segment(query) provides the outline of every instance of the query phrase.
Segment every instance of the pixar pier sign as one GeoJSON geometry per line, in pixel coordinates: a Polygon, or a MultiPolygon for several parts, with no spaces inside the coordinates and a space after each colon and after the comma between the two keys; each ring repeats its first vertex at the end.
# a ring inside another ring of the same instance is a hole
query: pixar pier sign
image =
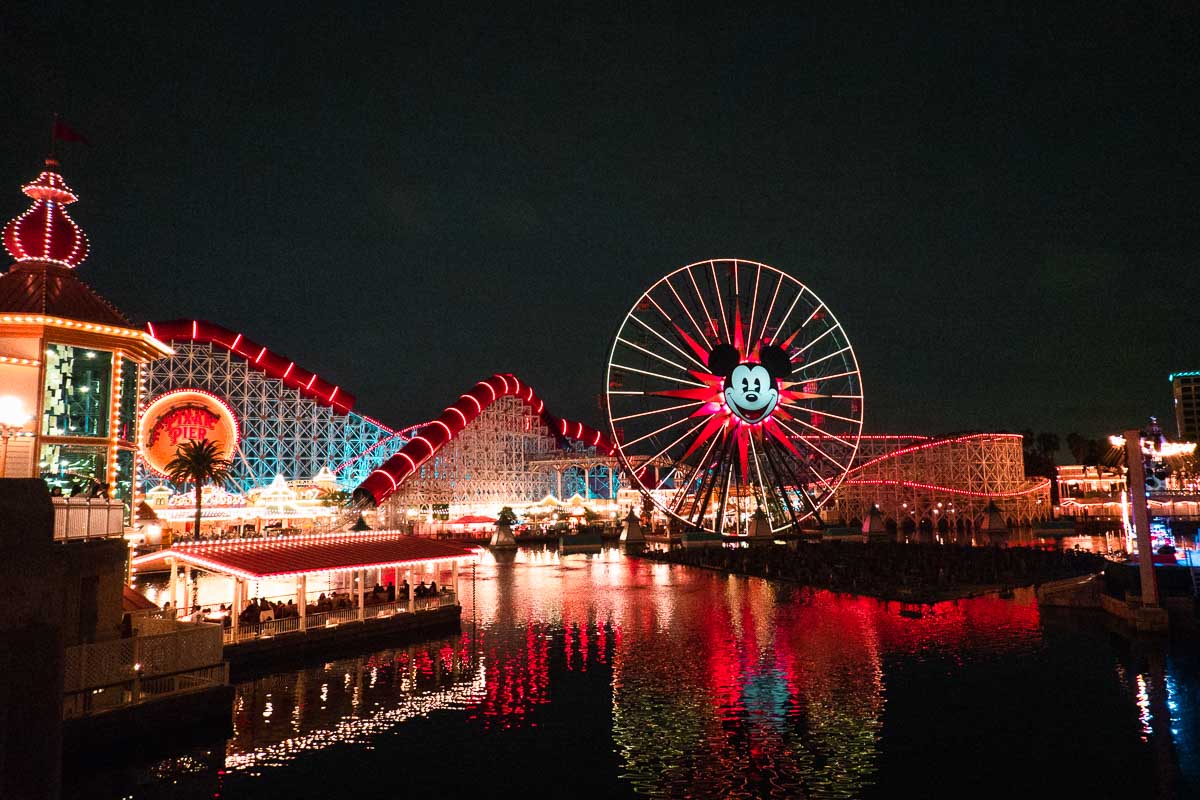
{"type": "Polygon", "coordinates": [[[231,459],[236,451],[240,436],[238,421],[230,408],[218,398],[206,392],[185,389],[164,393],[153,400],[142,415],[139,431],[139,450],[147,466],[160,475],[166,475],[166,466],[175,456],[178,446],[189,441],[213,441],[219,446],[222,459],[231,459]]]}

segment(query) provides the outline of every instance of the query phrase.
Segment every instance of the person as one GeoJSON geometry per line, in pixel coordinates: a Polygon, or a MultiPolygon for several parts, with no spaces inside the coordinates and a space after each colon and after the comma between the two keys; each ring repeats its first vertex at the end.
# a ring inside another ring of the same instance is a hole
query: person
{"type": "Polygon", "coordinates": [[[430,596],[437,596],[438,592],[438,587],[435,580],[431,580],[429,592],[430,596]]]}
{"type": "Polygon", "coordinates": [[[63,497],[63,491],[61,486],[54,486],[51,491],[51,497],[63,497]]]}
{"type": "Polygon", "coordinates": [[[231,627],[231,614],[229,609],[225,604],[221,604],[219,608],[219,614],[223,627],[227,629],[231,627]]]}
{"type": "Polygon", "coordinates": [[[268,602],[264,598],[261,602],[259,606],[258,622],[263,623],[274,620],[275,616],[274,611],[268,602]]]}
{"type": "Polygon", "coordinates": [[[389,582],[387,586],[387,602],[394,602],[396,599],[396,587],[394,582],[389,582]]]}
{"type": "Polygon", "coordinates": [[[133,637],[133,631],[131,615],[129,613],[125,613],[122,618],[120,628],[120,636],[124,639],[133,637]]]}
{"type": "Polygon", "coordinates": [[[410,587],[406,578],[402,583],[400,589],[400,593],[401,599],[406,600],[409,598],[410,587]]]}

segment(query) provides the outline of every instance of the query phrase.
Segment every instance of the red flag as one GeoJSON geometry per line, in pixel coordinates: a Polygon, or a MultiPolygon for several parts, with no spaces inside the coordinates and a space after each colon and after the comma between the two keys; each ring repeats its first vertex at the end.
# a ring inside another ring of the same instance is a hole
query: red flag
{"type": "Polygon", "coordinates": [[[90,146],[90,142],[86,137],[70,127],[60,120],[55,119],[53,125],[53,130],[52,135],[54,139],[69,142],[80,142],[90,146]]]}

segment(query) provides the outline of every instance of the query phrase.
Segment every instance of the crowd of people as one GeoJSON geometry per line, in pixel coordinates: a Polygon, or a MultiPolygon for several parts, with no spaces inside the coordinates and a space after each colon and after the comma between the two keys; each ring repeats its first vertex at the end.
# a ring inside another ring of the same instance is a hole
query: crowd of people
{"type": "MultiPolygon", "coordinates": [[[[363,601],[366,607],[394,602],[407,602],[411,590],[415,599],[431,598],[450,593],[452,588],[445,586],[439,587],[436,581],[422,582],[412,589],[405,579],[398,589],[391,581],[385,586],[377,584],[369,591],[364,592],[363,601]]],[[[243,626],[263,623],[268,621],[299,617],[299,608],[292,597],[276,601],[263,597],[250,599],[238,615],[239,625],[243,626]]],[[[314,602],[306,603],[306,616],[358,607],[356,597],[350,592],[322,592],[314,602]]],[[[198,621],[220,622],[228,629],[232,624],[231,605],[222,604],[218,607],[194,607],[191,614],[198,621]]],[[[163,609],[170,610],[170,602],[163,609]]]]}
{"type": "Polygon", "coordinates": [[[821,542],[744,548],[712,547],[645,552],[645,557],[667,562],[719,569],[734,573],[791,581],[808,586],[889,599],[943,598],[987,587],[1014,588],[1103,571],[1105,562],[1101,556],[1079,550],[1046,550],[1022,547],[977,547],[931,544],[821,542]]]}

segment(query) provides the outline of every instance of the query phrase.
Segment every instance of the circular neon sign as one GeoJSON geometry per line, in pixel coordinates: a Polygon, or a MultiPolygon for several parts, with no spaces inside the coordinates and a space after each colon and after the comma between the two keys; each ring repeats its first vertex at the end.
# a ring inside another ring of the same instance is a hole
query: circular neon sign
{"type": "Polygon", "coordinates": [[[220,446],[220,458],[232,459],[241,438],[237,418],[229,407],[214,395],[198,390],[175,390],[161,395],[153,400],[142,415],[139,430],[139,450],[148,467],[160,475],[166,475],[166,466],[175,456],[178,446],[189,441],[214,441],[220,446]]]}

